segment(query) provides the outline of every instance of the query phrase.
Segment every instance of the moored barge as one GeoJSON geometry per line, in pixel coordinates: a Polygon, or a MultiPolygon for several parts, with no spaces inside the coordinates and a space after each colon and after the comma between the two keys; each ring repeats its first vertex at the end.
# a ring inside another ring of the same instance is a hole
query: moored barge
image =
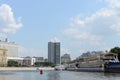
{"type": "Polygon", "coordinates": [[[120,61],[118,59],[117,54],[111,53],[106,53],[108,54],[96,55],[92,55],[88,57],[82,58],[80,58],[69,63],[68,64],[66,68],[66,70],[73,71],[77,71],[92,72],[120,72],[120,61]]]}

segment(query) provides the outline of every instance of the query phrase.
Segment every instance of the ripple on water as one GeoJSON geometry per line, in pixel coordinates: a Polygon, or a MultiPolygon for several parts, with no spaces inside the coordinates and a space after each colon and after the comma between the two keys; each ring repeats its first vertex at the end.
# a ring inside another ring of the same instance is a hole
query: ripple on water
{"type": "Polygon", "coordinates": [[[82,72],[66,71],[43,71],[43,73],[41,76],[39,71],[14,71],[10,72],[12,71],[2,72],[0,70],[0,80],[119,80],[120,78],[120,74],[118,73],[102,73],[92,72],[94,73],[90,72],[82,72]]]}

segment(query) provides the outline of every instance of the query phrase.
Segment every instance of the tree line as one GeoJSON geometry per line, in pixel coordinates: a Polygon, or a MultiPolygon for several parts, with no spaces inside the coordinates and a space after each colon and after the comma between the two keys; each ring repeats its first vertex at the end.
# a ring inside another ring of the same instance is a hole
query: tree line
{"type": "MultiPolygon", "coordinates": [[[[57,66],[53,63],[47,62],[35,62],[33,66],[32,64],[31,66],[38,67],[48,67],[49,66],[53,67],[57,66]]],[[[26,66],[24,65],[19,64],[18,62],[13,60],[9,60],[7,64],[8,67],[24,67],[22,66],[27,67],[27,64],[26,66]]]]}

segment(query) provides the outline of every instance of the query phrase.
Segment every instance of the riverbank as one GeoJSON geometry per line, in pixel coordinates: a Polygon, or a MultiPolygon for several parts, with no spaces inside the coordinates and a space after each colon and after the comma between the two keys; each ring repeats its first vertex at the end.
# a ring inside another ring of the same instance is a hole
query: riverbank
{"type": "MultiPolygon", "coordinates": [[[[38,68],[39,67],[0,67],[0,71],[17,71],[21,70],[19,71],[26,70],[26,71],[29,70],[27,71],[33,70],[37,70],[38,68]]],[[[50,67],[43,67],[39,68],[40,69],[45,70],[54,70],[54,68],[50,67]]]]}

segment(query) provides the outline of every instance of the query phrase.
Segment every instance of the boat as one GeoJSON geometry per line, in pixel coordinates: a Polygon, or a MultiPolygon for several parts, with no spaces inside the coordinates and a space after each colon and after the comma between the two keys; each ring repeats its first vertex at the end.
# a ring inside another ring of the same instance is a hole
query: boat
{"type": "Polygon", "coordinates": [[[54,69],[57,70],[65,70],[65,66],[63,65],[57,65],[57,67],[56,65],[54,69]]]}
{"type": "Polygon", "coordinates": [[[78,71],[93,72],[120,72],[120,61],[118,59],[117,54],[113,53],[109,53],[111,52],[105,54],[99,55],[93,55],[86,57],[77,59],[73,61],[68,63],[66,69],[66,70],[71,71],[78,71]]]}

